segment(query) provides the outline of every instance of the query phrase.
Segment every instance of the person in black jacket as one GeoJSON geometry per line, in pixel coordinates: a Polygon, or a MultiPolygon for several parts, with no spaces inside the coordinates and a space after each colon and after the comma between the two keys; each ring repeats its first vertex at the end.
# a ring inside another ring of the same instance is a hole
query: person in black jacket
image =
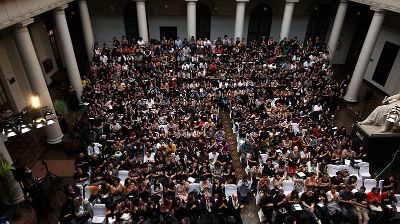
{"type": "Polygon", "coordinates": [[[230,198],[229,196],[228,207],[229,214],[231,214],[235,219],[236,223],[241,224],[243,223],[241,216],[241,210],[244,206],[244,205],[240,203],[238,198],[237,194],[233,194],[230,198]]]}

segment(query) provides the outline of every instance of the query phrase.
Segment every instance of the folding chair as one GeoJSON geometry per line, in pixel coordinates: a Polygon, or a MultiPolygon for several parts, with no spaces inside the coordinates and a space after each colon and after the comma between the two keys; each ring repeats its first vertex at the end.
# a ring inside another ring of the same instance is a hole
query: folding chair
{"type": "Polygon", "coordinates": [[[106,219],[106,208],[105,204],[95,204],[93,207],[93,211],[92,224],[100,224],[105,223],[106,219]]]}
{"type": "Polygon", "coordinates": [[[227,199],[229,197],[232,196],[232,194],[237,194],[237,185],[233,184],[226,184],[225,187],[225,195],[227,199]]]}
{"type": "Polygon", "coordinates": [[[284,194],[286,195],[291,192],[295,189],[295,185],[293,181],[291,180],[284,180],[282,185],[283,187],[284,194]]]}
{"type": "Polygon", "coordinates": [[[129,171],[125,170],[120,170],[118,173],[118,178],[120,179],[120,183],[123,184],[124,184],[126,179],[130,176],[128,176],[129,171]]]}
{"type": "Polygon", "coordinates": [[[366,189],[365,193],[366,191],[366,193],[371,192],[372,188],[377,186],[377,181],[374,179],[365,179],[364,182],[364,186],[366,189]]]}

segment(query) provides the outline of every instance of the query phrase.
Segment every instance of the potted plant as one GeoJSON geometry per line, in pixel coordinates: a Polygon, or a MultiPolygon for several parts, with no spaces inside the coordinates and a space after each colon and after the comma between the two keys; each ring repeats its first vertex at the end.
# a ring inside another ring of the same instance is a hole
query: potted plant
{"type": "Polygon", "coordinates": [[[6,159],[3,155],[0,155],[0,198],[2,203],[6,206],[4,210],[0,211],[0,217],[2,216],[7,217],[10,223],[19,224],[33,224],[37,223],[37,217],[35,212],[33,208],[24,203],[25,199],[24,195],[20,186],[15,179],[13,173],[14,167],[10,161],[6,159]]]}
{"type": "Polygon", "coordinates": [[[53,103],[54,107],[56,111],[59,116],[59,120],[61,127],[62,125],[63,132],[68,133],[70,137],[79,138],[79,133],[76,133],[76,129],[78,125],[78,123],[82,118],[85,114],[87,109],[83,108],[77,111],[70,111],[68,107],[67,103],[61,100],[55,100],[53,103]]]}
{"type": "Polygon", "coordinates": [[[23,194],[20,185],[16,181],[13,175],[13,170],[15,169],[10,162],[8,162],[2,155],[0,158],[0,197],[5,205],[8,205],[11,209],[10,215],[11,215],[13,219],[21,217],[21,213],[18,204],[24,200],[23,194]]]}

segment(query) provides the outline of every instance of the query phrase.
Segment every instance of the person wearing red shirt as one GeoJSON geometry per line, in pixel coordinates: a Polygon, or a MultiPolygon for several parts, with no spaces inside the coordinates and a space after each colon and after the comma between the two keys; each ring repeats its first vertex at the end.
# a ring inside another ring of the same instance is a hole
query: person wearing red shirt
{"type": "Polygon", "coordinates": [[[383,214],[381,206],[382,202],[382,200],[379,188],[375,187],[373,187],[371,191],[372,192],[367,193],[367,201],[371,210],[370,217],[370,221],[373,223],[382,223],[381,220],[383,218],[383,214]]]}

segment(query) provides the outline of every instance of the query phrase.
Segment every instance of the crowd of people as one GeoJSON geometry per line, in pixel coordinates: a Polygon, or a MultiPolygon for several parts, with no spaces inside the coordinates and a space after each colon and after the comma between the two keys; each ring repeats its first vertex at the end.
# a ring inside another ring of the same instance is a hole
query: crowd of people
{"type": "Polygon", "coordinates": [[[333,74],[325,44],[313,37],[301,43],[297,38],[277,41],[272,38],[246,43],[245,39],[219,38],[213,43],[206,39],[173,40],[164,38],[146,43],[141,39],[129,41],[124,35],[121,40],[114,38],[113,45],[100,48],[96,43],[90,73],[82,79],[84,90],[81,99],[87,109],[88,122],[82,122],[80,129],[82,138],[88,145],[75,161],[76,171],[74,177],[77,184],[90,187],[90,197],[84,201],[79,190],[69,184],[64,190],[69,199],[63,209],[61,223],[83,223],[91,217],[91,204],[106,204],[107,217],[116,222],[140,223],[242,223],[241,210],[256,194],[259,205],[267,223],[299,223],[304,217],[311,222],[330,223],[343,217],[366,223],[370,219],[380,223],[394,212],[386,206],[396,201],[393,192],[398,184],[392,177],[384,182],[384,194],[374,191],[367,196],[358,185],[354,195],[356,184],[339,171],[335,177],[327,177],[327,164],[342,164],[347,159],[364,159],[366,154],[361,147],[354,149],[344,127],[336,130],[333,119],[346,90],[348,80],[336,80],[333,74]],[[232,146],[224,132],[229,128],[222,124],[221,113],[231,114],[234,131],[238,133],[240,161],[247,171],[248,175],[237,177],[232,161],[232,146]],[[297,188],[287,195],[282,189],[283,180],[300,178],[297,173],[305,173],[304,192],[300,194],[297,188]],[[382,206],[380,211],[369,211],[374,217],[365,216],[367,204],[382,206]],[[234,184],[238,188],[230,195],[226,195],[225,186],[234,184]],[[121,180],[121,171],[128,171],[127,179],[121,180]],[[198,183],[199,190],[190,189],[192,183],[198,183]]]}

